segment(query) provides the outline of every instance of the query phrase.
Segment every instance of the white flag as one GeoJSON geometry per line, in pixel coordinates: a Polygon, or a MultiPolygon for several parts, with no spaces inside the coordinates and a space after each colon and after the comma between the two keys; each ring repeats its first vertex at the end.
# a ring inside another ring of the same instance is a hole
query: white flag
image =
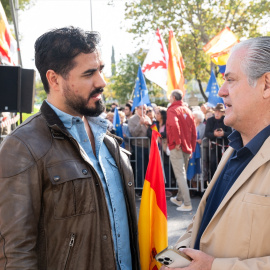
{"type": "Polygon", "coordinates": [[[155,36],[147,55],[142,66],[142,71],[144,74],[146,78],[155,83],[165,90],[166,92],[167,90],[167,78],[168,56],[168,52],[166,46],[162,37],[159,32],[159,29],[157,29],[155,36]]]}
{"type": "Polygon", "coordinates": [[[11,33],[9,25],[3,8],[1,2],[0,3],[0,59],[1,57],[3,63],[7,65],[17,65],[18,61],[17,56],[17,43],[15,39],[13,37],[11,33]]]}

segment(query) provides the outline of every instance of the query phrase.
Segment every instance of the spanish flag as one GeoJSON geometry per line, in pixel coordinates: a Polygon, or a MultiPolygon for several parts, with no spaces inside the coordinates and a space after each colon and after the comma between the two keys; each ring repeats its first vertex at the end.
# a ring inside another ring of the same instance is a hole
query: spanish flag
{"type": "Polygon", "coordinates": [[[154,123],[150,126],[151,130],[159,131],[158,130],[157,125],[154,123]]]}
{"type": "Polygon", "coordinates": [[[161,160],[157,143],[157,138],[161,136],[157,131],[153,130],[152,135],[150,154],[149,161],[145,178],[142,195],[140,209],[138,226],[141,267],[142,270],[156,270],[160,268],[161,264],[155,260],[155,255],[164,249],[168,246],[167,225],[167,210],[166,201],[164,180],[161,160]]]}
{"type": "Polygon", "coordinates": [[[226,65],[226,63],[228,59],[231,48],[239,42],[238,38],[236,37],[229,27],[226,27],[220,32],[203,47],[203,49],[205,53],[210,55],[211,57],[212,62],[217,65],[226,65]]]}
{"type": "Polygon", "coordinates": [[[183,72],[185,66],[181,51],[180,50],[179,46],[172,30],[170,30],[169,33],[169,37],[168,52],[169,56],[168,67],[168,76],[167,87],[168,85],[167,97],[169,98],[171,93],[173,90],[178,89],[182,90],[184,96],[185,92],[184,84],[185,82],[183,72]]]}

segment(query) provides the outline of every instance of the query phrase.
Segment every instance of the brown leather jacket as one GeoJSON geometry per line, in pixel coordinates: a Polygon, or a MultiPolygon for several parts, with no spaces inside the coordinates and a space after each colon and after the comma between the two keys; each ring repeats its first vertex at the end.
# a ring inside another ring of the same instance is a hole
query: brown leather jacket
{"type": "MultiPolygon", "coordinates": [[[[83,152],[76,140],[68,133],[63,124],[48,104],[44,101],[40,112],[29,118],[4,140],[0,148],[0,269],[47,269],[51,270],[68,269],[98,269],[103,270],[116,269],[115,257],[108,210],[101,181],[94,168],[87,162],[88,158],[83,152]]],[[[133,269],[140,269],[137,235],[137,222],[133,174],[127,155],[120,147],[115,137],[108,134],[104,137],[104,142],[116,162],[122,177],[128,214],[133,269]]]]}

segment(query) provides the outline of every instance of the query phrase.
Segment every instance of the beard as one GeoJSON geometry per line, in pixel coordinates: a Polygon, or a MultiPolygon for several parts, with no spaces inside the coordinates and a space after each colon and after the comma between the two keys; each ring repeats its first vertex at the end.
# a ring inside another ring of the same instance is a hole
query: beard
{"type": "Polygon", "coordinates": [[[87,106],[88,103],[91,98],[95,95],[104,92],[103,88],[99,88],[92,91],[87,99],[80,96],[75,96],[72,92],[69,86],[66,86],[64,89],[65,103],[74,111],[80,114],[85,116],[96,117],[100,115],[105,109],[105,105],[102,99],[98,100],[95,102],[95,106],[91,108],[87,106]]]}

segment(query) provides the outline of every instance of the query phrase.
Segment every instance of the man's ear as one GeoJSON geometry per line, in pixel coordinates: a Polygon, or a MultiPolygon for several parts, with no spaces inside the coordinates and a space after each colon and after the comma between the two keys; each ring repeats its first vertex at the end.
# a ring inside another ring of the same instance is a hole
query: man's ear
{"type": "Polygon", "coordinates": [[[270,72],[268,72],[264,74],[264,78],[265,76],[264,81],[265,84],[263,96],[265,98],[270,98],[270,72]]]}
{"type": "Polygon", "coordinates": [[[49,84],[50,89],[53,89],[57,91],[59,90],[59,75],[52,70],[48,70],[46,73],[46,77],[49,84]]]}

